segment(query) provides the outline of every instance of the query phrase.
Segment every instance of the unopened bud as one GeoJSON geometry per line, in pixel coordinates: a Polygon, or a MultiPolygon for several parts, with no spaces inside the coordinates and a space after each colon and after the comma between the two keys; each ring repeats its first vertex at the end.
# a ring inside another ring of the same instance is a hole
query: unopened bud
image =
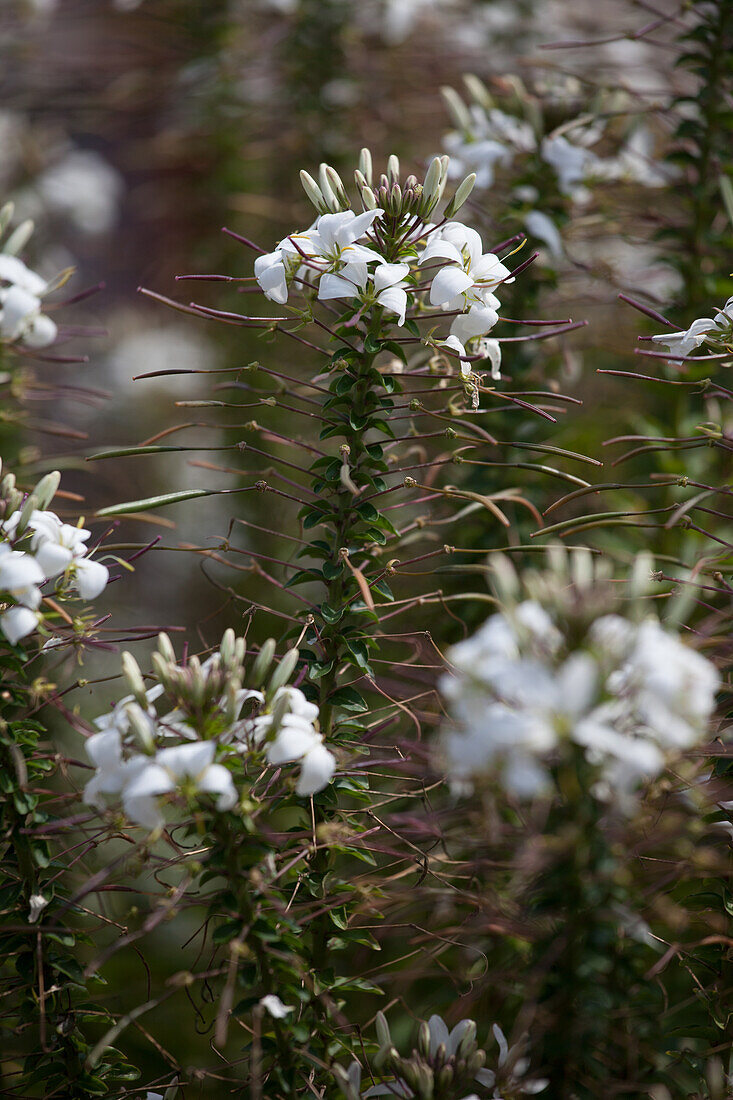
{"type": "Polygon", "coordinates": [[[204,703],[206,687],[206,683],[199,659],[195,654],[188,661],[187,668],[189,687],[194,705],[199,707],[204,703]]]}
{"type": "Polygon", "coordinates": [[[235,635],[233,629],[228,628],[223,635],[220,647],[220,651],[222,664],[226,667],[230,667],[234,663],[235,651],[235,635]]]}
{"type": "Polygon", "coordinates": [[[158,652],[153,652],[151,656],[151,661],[155,675],[166,690],[170,690],[171,685],[170,674],[170,663],[158,652]]]}
{"type": "Polygon", "coordinates": [[[440,158],[437,157],[432,160],[425,177],[423,185],[423,204],[422,213],[427,214],[433,208],[439,197],[439,186],[442,174],[442,163],[440,158]]]}
{"type": "Polygon", "coordinates": [[[429,1057],[430,1053],[430,1030],[427,1022],[423,1021],[419,1025],[417,1044],[419,1053],[424,1057],[429,1057]]]}
{"type": "Polygon", "coordinates": [[[450,116],[457,128],[465,132],[470,131],[471,127],[471,118],[468,110],[462,99],[454,89],[448,86],[444,86],[440,90],[450,116]]]}
{"type": "Polygon", "coordinates": [[[320,214],[328,212],[328,207],[318,185],[311,175],[306,170],[300,170],[300,177],[301,183],[308,198],[320,214]]]}
{"type": "Polygon", "coordinates": [[[473,100],[487,110],[493,106],[493,100],[485,85],[475,74],[469,73],[463,75],[464,84],[473,100]]]}
{"type": "Polygon", "coordinates": [[[471,173],[463,180],[457,189],[452,199],[446,208],[445,213],[445,218],[452,218],[468,199],[474,187],[476,180],[476,173],[471,173]]]}
{"type": "Polygon", "coordinates": [[[15,255],[22,250],[32,235],[34,228],[34,222],[29,219],[20,224],[9,237],[4,246],[3,253],[10,255],[15,255]]]}
{"type": "Polygon", "coordinates": [[[47,509],[52,501],[59,486],[61,477],[59,471],[52,471],[43,477],[38,483],[33,491],[38,501],[38,505],[39,509],[47,509]]]}
{"type": "Polygon", "coordinates": [[[339,203],[342,210],[350,209],[351,203],[340,176],[336,170],[329,165],[326,169],[326,174],[334,194],[339,203]]]}
{"type": "Polygon", "coordinates": [[[367,148],[362,148],[360,152],[359,161],[359,169],[366,181],[371,187],[372,179],[372,173],[373,169],[371,151],[367,148]]]}
{"type": "Polygon", "coordinates": [[[276,644],[274,639],[268,638],[263,644],[255,660],[252,670],[251,676],[252,682],[255,686],[259,686],[263,683],[272,662],[275,652],[276,644]]]}
{"type": "Polygon", "coordinates": [[[144,684],[141,672],[137,662],[131,653],[125,651],[122,655],[121,662],[123,675],[131,692],[139,704],[143,707],[147,707],[148,703],[145,692],[144,684]]]}
{"type": "Polygon", "coordinates": [[[331,212],[337,212],[340,208],[340,203],[333,190],[328,174],[328,170],[329,166],[325,163],[321,163],[319,167],[319,186],[322,193],[325,204],[331,212]]]}
{"type": "Polygon", "coordinates": [[[176,655],[170,639],[166,633],[162,632],[158,635],[157,643],[159,655],[167,662],[176,664],[176,655]]]}
{"type": "Polygon", "coordinates": [[[400,176],[400,166],[398,157],[393,154],[389,156],[387,166],[387,174],[390,183],[398,183],[400,176]]]}
{"type": "Polygon", "coordinates": [[[0,237],[2,235],[12,219],[14,211],[14,204],[11,202],[7,202],[0,209],[0,237]]]}
{"type": "Polygon", "coordinates": [[[154,725],[150,717],[136,701],[126,706],[125,711],[133,734],[146,752],[151,753],[155,750],[154,725]]]}
{"type": "Polygon", "coordinates": [[[35,495],[35,493],[31,493],[26,499],[21,510],[16,530],[16,536],[19,537],[23,534],[27,527],[33,512],[38,509],[38,499],[35,495]]]}
{"type": "Polygon", "coordinates": [[[267,689],[268,694],[273,693],[280,687],[287,683],[290,679],[299,659],[299,653],[298,649],[294,648],[288,651],[283,657],[274,672],[269,682],[267,689]]]}
{"type": "Polygon", "coordinates": [[[390,1046],[392,1041],[390,1030],[386,1017],[382,1011],[378,1011],[376,1015],[375,1022],[377,1036],[380,1046],[390,1046]]]}

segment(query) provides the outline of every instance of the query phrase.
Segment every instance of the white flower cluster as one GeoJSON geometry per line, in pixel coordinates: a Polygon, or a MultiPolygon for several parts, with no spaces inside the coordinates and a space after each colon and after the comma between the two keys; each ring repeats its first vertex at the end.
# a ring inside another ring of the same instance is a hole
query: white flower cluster
{"type": "Polygon", "coordinates": [[[554,618],[536,600],[527,600],[489,618],[473,637],[453,647],[448,654],[452,669],[440,683],[454,723],[443,737],[449,772],[458,786],[486,774],[497,775],[506,789],[518,797],[530,797],[550,787],[550,767],[566,759],[568,746],[578,746],[592,770],[592,795],[604,801],[617,803],[622,810],[633,806],[633,794],[639,784],[658,775],[670,757],[698,743],[705,734],[713,709],[720,677],[712,663],[650,617],[637,624],[617,614],[602,615],[593,622],[580,643],[571,648],[554,618]]]}
{"type": "MultiPolygon", "coordinates": [[[[508,1095],[514,1097],[536,1095],[544,1091],[550,1083],[548,1079],[527,1077],[530,1062],[524,1053],[524,1041],[510,1048],[503,1031],[496,1023],[491,1030],[499,1048],[496,1070],[483,1068],[485,1055],[476,1042],[476,1023],[465,1018],[450,1030],[441,1016],[435,1014],[419,1028],[418,1047],[411,1059],[401,1059],[394,1049],[385,1017],[380,1012],[377,1017],[377,1027],[382,1049],[374,1059],[375,1067],[385,1063],[390,1073],[390,1079],[370,1086],[362,1093],[362,1066],[354,1061],[347,1072],[336,1066],[336,1076],[346,1100],[368,1100],[379,1095],[412,1098],[416,1095],[410,1081],[420,1089],[418,1095],[431,1095],[430,1087],[441,1070],[448,1070],[451,1077],[471,1077],[484,1089],[491,1089],[492,1100],[499,1100],[508,1095]]],[[[462,1100],[478,1100],[477,1093],[471,1093],[462,1100]]]]}
{"type": "Polygon", "coordinates": [[[694,320],[686,330],[660,334],[651,337],[652,342],[665,346],[674,358],[669,361],[676,366],[678,358],[685,358],[693,354],[703,343],[707,343],[713,351],[729,351],[733,349],[733,296],[728,298],[724,306],[718,310],[713,318],[701,318],[694,320]]]}
{"type": "Polygon", "coordinates": [[[301,764],[295,793],[306,798],[328,786],[337,764],[317,729],[318,707],[308,701],[299,689],[283,683],[260,690],[241,686],[244,643],[227,630],[220,649],[202,662],[193,656],[184,666],[175,665],[168,637],[160,635],[159,652],[153,656],[159,682],[146,691],[138,666],[128,653],[123,656],[123,670],[132,693],[119,700],[110,712],[93,720],[98,730],[87,739],[85,749],[96,771],[84,789],[84,801],[102,810],[108,800],[119,800],[128,819],[153,831],[164,824],[163,806],[174,798],[195,798],[201,795],[215,795],[217,811],[228,811],[238,800],[231,769],[240,758],[255,754],[272,765],[301,764]]]}
{"type": "MultiPolygon", "coordinates": [[[[496,165],[508,168],[518,159],[533,157],[550,166],[555,173],[559,191],[574,203],[586,203],[590,197],[589,185],[603,181],[633,181],[646,186],[660,186],[669,180],[654,161],[652,133],[644,126],[636,125],[615,156],[603,157],[592,150],[604,136],[604,125],[586,114],[570,120],[551,132],[543,134],[541,113],[518,78],[510,77],[526,110],[526,118],[498,108],[484,84],[473,75],[464,77],[471,98],[467,105],[453,88],[443,88],[444,98],[456,128],[444,136],[443,143],[451,158],[451,175],[458,177],[469,171],[476,174],[476,188],[487,189],[493,185],[496,165]]],[[[528,232],[544,242],[553,256],[558,257],[561,251],[558,230],[546,213],[532,209],[525,216],[525,226],[528,232]]],[[[535,202],[539,194],[534,187],[517,188],[517,198],[535,202]]]]}
{"type": "Polygon", "coordinates": [[[1,485],[6,511],[0,527],[0,631],[12,645],[36,630],[43,617],[39,609],[44,595],[43,588],[49,580],[57,580],[54,594],[71,592],[86,600],[94,599],[105,589],[109,574],[105,565],[90,558],[85,544],[92,534],[89,530],[63,522],[56,513],[45,507],[35,507],[50,503],[60,480],[58,473],[47,475],[25,501],[15,488],[13,475],[6,475],[1,485]]]}
{"type": "MultiPolygon", "coordinates": [[[[46,348],[56,340],[57,327],[54,321],[42,312],[42,299],[54,286],[25,265],[16,254],[25,245],[33,230],[33,222],[24,222],[7,239],[0,253],[0,343],[17,343],[32,349],[46,348]]],[[[14,204],[8,203],[0,211],[0,238],[12,218],[14,204]]]]}
{"type": "MultiPolygon", "coordinates": [[[[435,204],[443,192],[449,169],[448,157],[434,159],[423,186],[406,180],[404,193],[395,181],[395,173],[382,177],[382,186],[372,191],[363,172],[356,172],[358,186],[372,208],[358,214],[347,208],[322,213],[308,229],[286,236],[273,252],[258,256],[254,266],[255,276],[266,297],[281,305],[287,302],[292,288],[314,293],[319,300],[349,300],[359,312],[381,308],[402,326],[411,307],[418,318],[424,304],[455,315],[447,338],[437,343],[457,353],[464,378],[471,374],[469,354],[490,359],[492,378],[500,378],[500,344],[487,336],[499,319],[500,302],[496,292],[501,284],[512,281],[511,272],[494,253],[486,252],[479,234],[461,221],[448,220],[437,226],[407,207],[399,214],[374,205],[375,196],[399,194],[400,201],[408,192],[425,195],[422,210],[435,204]],[[430,280],[427,286],[422,282],[427,274],[430,280]]],[[[339,206],[344,188],[334,170],[323,164],[319,184],[302,172],[305,189],[316,206],[339,206]]],[[[465,201],[474,180],[469,176],[464,191],[460,201],[465,201]]],[[[362,152],[362,164],[371,163],[366,150],[362,152]]],[[[447,210],[458,208],[454,199],[447,210]]]]}

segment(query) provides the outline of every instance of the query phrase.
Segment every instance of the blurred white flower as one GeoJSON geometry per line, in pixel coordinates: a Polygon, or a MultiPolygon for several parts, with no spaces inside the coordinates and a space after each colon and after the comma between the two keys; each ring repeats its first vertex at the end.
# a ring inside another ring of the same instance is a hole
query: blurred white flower
{"type": "Polygon", "coordinates": [[[285,1005],[278,995],[271,994],[267,994],[260,999],[259,1004],[275,1019],[284,1019],[289,1013],[294,1011],[294,1006],[285,1005]]]}
{"type": "MultiPolygon", "coordinates": [[[[109,232],[116,224],[120,202],[124,191],[124,184],[120,173],[99,154],[91,150],[73,149],[41,173],[34,185],[45,207],[62,216],[69,218],[75,229],[90,236],[109,232]]],[[[127,10],[131,10],[132,6],[128,1],[127,10]]]]}

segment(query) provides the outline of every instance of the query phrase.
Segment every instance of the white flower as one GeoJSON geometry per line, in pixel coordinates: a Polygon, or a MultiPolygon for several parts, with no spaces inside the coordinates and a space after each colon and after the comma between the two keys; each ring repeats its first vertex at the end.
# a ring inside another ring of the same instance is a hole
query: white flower
{"type": "Polygon", "coordinates": [[[34,531],[31,543],[36,559],[43,570],[47,578],[51,578],[63,572],[77,556],[83,556],[86,551],[84,544],[91,536],[90,531],[61,522],[54,512],[47,511],[34,511],[31,515],[28,526],[34,531]]]}
{"type": "Polygon", "coordinates": [[[285,1005],[281,999],[276,995],[272,994],[267,994],[260,999],[259,1003],[274,1019],[281,1019],[286,1018],[287,1014],[294,1011],[294,1006],[285,1005]]]}
{"type": "Polygon", "coordinates": [[[102,563],[85,558],[77,558],[74,563],[72,581],[82,599],[89,600],[96,598],[104,589],[109,577],[109,571],[102,563]]]}
{"type": "Polygon", "coordinates": [[[41,592],[37,586],[45,580],[43,571],[34,558],[30,555],[21,551],[7,551],[0,556],[0,592],[6,592],[25,607],[34,609],[38,607],[41,601],[41,592]]]}
{"type": "Polygon", "coordinates": [[[477,347],[477,353],[483,358],[489,360],[491,371],[491,378],[494,380],[500,380],[501,376],[501,346],[497,340],[485,337],[481,337],[478,342],[477,347]]]}
{"type": "Polygon", "coordinates": [[[257,257],[254,264],[254,272],[257,280],[266,297],[278,304],[286,304],[288,297],[287,270],[285,260],[281,248],[272,252],[257,257]]]}
{"type": "Polygon", "coordinates": [[[173,781],[179,786],[191,782],[197,791],[217,795],[216,808],[220,811],[230,810],[237,802],[237,794],[231,774],[225,766],[213,762],[217,745],[212,740],[160,749],[155,756],[156,765],[165,770],[173,781]]]}
{"type": "Polygon", "coordinates": [[[112,229],[117,219],[118,207],[124,188],[122,177],[102,156],[92,150],[72,149],[59,161],[47,168],[36,181],[36,186],[44,202],[53,210],[70,218],[77,229],[90,235],[104,233],[112,229]]]}
{"type": "Polygon", "coordinates": [[[590,150],[572,142],[565,136],[561,134],[554,136],[550,135],[543,139],[541,147],[542,158],[553,167],[558,177],[558,182],[561,192],[569,195],[578,202],[585,197],[585,192],[581,185],[591,170],[598,162],[598,158],[590,150]]]}
{"type": "Polygon", "coordinates": [[[301,770],[296,786],[296,793],[302,797],[309,797],[324,789],[332,779],[336,765],[336,759],[322,742],[311,747],[300,760],[301,770]]]}
{"type": "Polygon", "coordinates": [[[46,290],[48,285],[44,279],[30,269],[16,256],[0,253],[0,281],[4,281],[27,292],[35,297],[41,297],[46,290]]]}
{"type": "Polygon", "coordinates": [[[57,335],[57,327],[51,319],[41,313],[42,304],[40,298],[19,285],[13,285],[8,289],[0,292],[0,302],[2,306],[0,313],[0,334],[8,341],[21,341],[29,347],[38,348],[46,347],[54,341],[57,335]]]}
{"type": "Polygon", "coordinates": [[[711,318],[701,318],[694,321],[687,330],[656,335],[651,337],[652,342],[666,346],[669,352],[676,357],[685,358],[697,349],[707,338],[709,333],[714,332],[717,328],[716,321],[711,318]]]}
{"type": "Polygon", "coordinates": [[[14,645],[21,639],[34,631],[38,625],[40,618],[39,613],[23,606],[15,606],[0,615],[0,628],[9,642],[14,645]]]}
{"type": "Polygon", "coordinates": [[[380,263],[371,274],[365,262],[349,263],[337,273],[324,273],[320,279],[318,297],[323,300],[358,297],[367,303],[374,302],[397,315],[399,324],[404,324],[407,306],[406,277],[410,270],[409,265],[403,263],[395,264],[380,263]]]}
{"type": "Polygon", "coordinates": [[[492,291],[504,281],[511,281],[511,273],[493,253],[484,253],[480,235],[472,229],[456,221],[448,223],[433,234],[419,259],[420,265],[429,260],[444,259],[450,262],[436,273],[431,286],[430,303],[448,310],[468,308],[476,303],[496,309],[499,303],[492,291]]]}
{"type": "Polygon", "coordinates": [[[471,361],[467,358],[468,354],[464,345],[456,335],[450,335],[438,344],[439,347],[447,347],[458,353],[461,373],[464,378],[468,378],[472,371],[471,361]]]}
{"type": "Polygon", "coordinates": [[[556,260],[562,259],[563,249],[562,241],[559,231],[547,214],[537,210],[532,210],[526,214],[524,221],[525,228],[528,234],[536,237],[545,244],[551,257],[556,260]]]}
{"type": "Polygon", "coordinates": [[[29,899],[29,910],[28,923],[35,923],[39,918],[44,909],[48,906],[49,900],[41,894],[32,894],[29,899]]]}
{"type": "Polygon", "coordinates": [[[383,260],[380,254],[370,247],[356,243],[372,225],[375,219],[385,213],[380,209],[374,209],[357,215],[351,210],[325,214],[318,218],[313,229],[291,239],[307,244],[304,250],[318,263],[325,265],[327,270],[338,270],[340,265],[383,260]]]}

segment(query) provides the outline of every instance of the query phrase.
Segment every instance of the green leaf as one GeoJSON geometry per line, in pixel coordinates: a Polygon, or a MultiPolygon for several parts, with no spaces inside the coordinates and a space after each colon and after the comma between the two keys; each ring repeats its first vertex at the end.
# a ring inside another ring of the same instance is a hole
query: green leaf
{"type": "Polygon", "coordinates": [[[344,614],[345,607],[337,608],[332,608],[327,602],[321,603],[320,612],[322,617],[327,624],[332,625],[338,622],[344,614]]]}
{"type": "Polygon", "coordinates": [[[350,713],[362,713],[368,710],[368,706],[361,694],[354,689],[348,686],[337,688],[328,698],[328,702],[350,713]]]}

